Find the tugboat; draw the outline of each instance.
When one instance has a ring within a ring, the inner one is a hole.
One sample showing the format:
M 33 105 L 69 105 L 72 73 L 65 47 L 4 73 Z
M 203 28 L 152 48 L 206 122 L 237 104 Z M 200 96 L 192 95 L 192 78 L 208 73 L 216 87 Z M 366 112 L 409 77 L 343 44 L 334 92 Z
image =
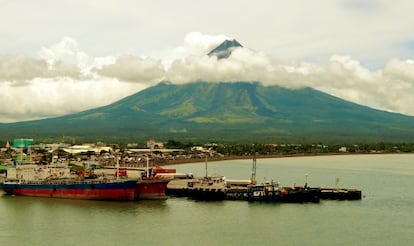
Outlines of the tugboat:
M 300 186 L 288 187 L 282 187 L 272 181 L 273 182 L 267 182 L 263 184 L 259 184 L 248 186 L 247 197 L 249 201 L 260 201 L 273 202 L 296 203 L 306 203 L 310 202 L 312 203 L 316 203 L 320 202 L 321 190 L 320 188 L 312 188 L 305 185 L 304 187 Z
M 293 187 L 281 187 L 277 182 L 271 181 L 272 182 L 267 181 L 263 184 L 253 184 L 248 186 L 247 193 L 247 197 L 246 195 L 248 201 L 260 201 L 273 202 L 296 203 L 305 203 L 309 202 L 318 203 L 320 202 L 321 192 L 321 188 L 314 188 L 308 187 L 307 182 L 307 173 L 305 176 L 305 185 L 303 186 L 294 185 Z M 256 167 L 256 158 L 253 159 L 252 177 L 252 181 L 255 181 Z
M 271 182 L 266 182 L 263 184 L 258 184 L 250 185 L 248 186 L 247 195 L 247 200 L 250 201 L 258 201 L 275 202 L 279 202 L 281 198 L 281 189 L 280 191 L 279 186 L 276 182 L 276 185 L 273 181 Z

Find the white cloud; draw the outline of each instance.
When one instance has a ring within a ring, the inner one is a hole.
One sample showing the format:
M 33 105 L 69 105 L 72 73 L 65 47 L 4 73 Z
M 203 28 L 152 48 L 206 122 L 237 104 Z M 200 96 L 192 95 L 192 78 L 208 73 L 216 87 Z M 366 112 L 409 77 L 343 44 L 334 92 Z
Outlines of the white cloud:
M 108 104 L 145 88 L 163 79 L 179 84 L 197 81 L 219 82 L 258 81 L 266 85 L 278 85 L 290 88 L 300 88 L 308 86 L 356 103 L 380 109 L 414 115 L 414 96 L 414 60 L 391 59 L 382 69 L 372 70 L 349 56 L 334 55 L 327 61 L 323 63 L 302 62 L 298 63 L 278 60 L 263 53 L 246 48 L 236 48 L 228 59 L 219 59 L 205 55 L 227 37 L 223 35 L 212 36 L 199 33 L 187 34 L 182 45 L 172 51 L 181 50 L 182 57 L 171 59 L 169 66 L 165 67 L 165 60 L 129 55 L 111 55 L 103 57 L 92 57 L 81 50 L 73 38 L 65 38 L 60 42 L 49 47 L 43 47 L 39 53 L 40 60 L 21 55 L 0 55 L 0 104 L 6 106 L 0 108 L 0 122 L 27 120 L 67 114 Z
M 167 72 L 167 79 L 174 83 L 186 83 L 196 81 L 207 81 L 214 82 L 259 81 L 266 85 L 277 85 L 290 88 L 312 87 L 349 101 L 379 109 L 406 114 L 414 115 L 414 110 L 411 106 L 414 102 L 414 97 L 410 96 L 414 93 L 414 62 L 410 60 L 401 61 L 395 59 L 388 62 L 384 68 L 373 71 L 364 66 L 358 61 L 348 56 L 333 55 L 327 63 L 323 64 L 301 63 L 284 62 L 273 59 L 261 52 L 256 52 L 246 48 L 237 48 L 229 58 L 219 60 L 215 57 L 210 57 L 206 55 L 197 56 L 193 55 L 182 59 L 178 59 L 173 62 Z
M 316 88 L 341 98 L 360 104 L 383 110 L 402 113 L 405 114 L 414 115 L 414 111 L 411 106 L 414 102 L 413 96 L 409 96 L 414 93 L 414 73 L 411 72 L 414 66 L 410 60 L 404 61 L 392 60 L 381 70 L 371 71 L 364 67 L 357 61 L 353 60 L 349 57 L 333 56 L 329 63 L 312 69 L 306 77 L 309 86 Z
M 69 36 L 80 42 L 87 52 L 95 57 L 118 53 L 127 54 L 151 55 L 163 49 L 178 46 L 181 42 L 184 34 L 194 30 L 204 33 L 221 33 L 239 39 L 247 46 L 260 50 L 274 57 L 292 60 L 323 63 L 333 54 L 349 55 L 371 68 L 382 68 L 388 60 L 406 54 L 407 49 L 396 47 L 400 44 L 414 41 L 414 32 L 411 31 L 414 24 L 413 0 L 400 0 L 396 2 L 385 0 L 340 0 L 286 1 L 264 0 L 257 2 L 229 0 L 191 1 L 186 0 L 170 1 L 166 0 L 152 1 L 123 1 L 121 5 L 110 1 L 97 1 L 63 0 L 44 2 L 40 4 L 36 1 L 8 1 L 0 6 L 0 28 L 2 35 L 0 42 L 0 53 L 19 53 L 32 54 L 45 42 L 49 44 L 62 37 Z M 195 44 L 197 40 L 206 41 L 205 34 L 191 34 L 186 40 Z
M 127 55 L 123 55 L 118 57 L 114 63 L 101 66 L 98 68 L 93 70 L 103 76 L 117 78 L 122 81 L 132 82 L 136 82 L 150 85 L 157 82 L 161 81 L 163 79 L 165 72 L 163 65 L 161 61 L 150 58 L 144 58 Z
M 223 81 L 229 82 L 246 81 L 260 81 L 266 84 L 271 83 L 278 80 L 278 78 L 272 78 L 273 74 L 277 71 L 281 73 L 286 71 L 282 69 L 279 65 L 275 63 L 268 57 L 262 53 L 253 51 L 246 48 L 236 48 L 232 53 L 230 57 L 226 59 L 218 59 L 214 56 L 207 56 L 206 54 L 199 56 L 192 55 L 182 59 L 175 60 L 171 65 L 167 73 L 166 79 L 174 83 L 185 83 L 197 81 L 222 82 Z
M 64 37 L 59 43 L 55 44 L 48 48 L 46 47 L 42 47 L 38 54 L 41 59 L 46 61 L 52 67 L 56 62 L 61 61 L 68 63 L 73 63 L 78 64 L 78 59 L 80 60 L 87 55 L 78 50 L 78 43 L 73 39 L 68 37 Z
M 86 53 L 80 50 L 78 46 L 78 42 L 72 38 L 68 37 L 64 37 L 61 41 L 55 44 L 50 47 L 42 47 L 38 53 L 39 58 L 47 62 L 48 66 L 51 70 L 55 69 L 57 65 L 63 63 L 67 64 L 71 64 L 77 66 L 82 74 L 86 76 L 90 74 L 91 65 L 90 64 L 94 61 Z
M 391 78 L 396 82 L 403 85 L 414 84 L 414 60 L 408 60 L 402 61 L 397 59 L 393 59 L 387 63 L 383 71 L 384 76 Z
M 96 100 L 93 105 L 99 105 L 132 93 L 153 83 L 160 77 L 179 83 L 197 80 L 216 81 L 235 81 L 242 80 L 261 81 L 267 85 L 276 84 L 293 88 L 311 86 L 351 101 L 382 109 L 414 115 L 413 102 L 413 70 L 414 16 L 412 12 L 414 2 L 410 0 L 400 0 L 396 2 L 385 0 L 342 0 L 286 1 L 264 0 L 259 2 L 227 0 L 191 1 L 186 0 L 168 1 L 124 1 L 121 5 L 111 1 L 99 1 L 61 0 L 40 4 L 36 1 L 7 1 L 0 4 L 0 87 L 0 102 L 7 107 L 0 107 L 0 122 L 5 120 L 4 108 L 25 114 L 15 116 L 16 120 L 24 119 L 25 115 L 36 117 L 36 111 L 41 115 L 58 115 L 86 108 L 69 100 L 74 107 L 67 109 L 54 98 L 48 108 L 42 103 L 47 97 L 34 97 L 25 105 L 12 105 L 4 98 L 19 98 L 21 94 L 49 93 L 66 99 L 84 95 L 82 90 L 86 88 L 103 89 L 89 100 Z M 205 55 L 225 38 L 237 38 L 243 45 L 260 51 L 237 49 L 228 60 L 219 60 Z M 8 121 L 13 120 L 9 113 Z M 52 44 L 63 37 L 62 41 Z
M 146 87 L 138 84 L 120 82 L 116 79 L 105 79 L 105 78 L 82 80 L 75 80 L 71 78 L 37 78 L 30 81 L 24 86 L 14 86 L 10 83 L 0 83 L 0 104 L 5 106 L 0 108 L 0 122 L 10 122 L 45 118 L 77 112 L 105 105 L 143 89 Z
M 50 47 L 44 47 L 38 52 L 40 59 L 36 59 L 21 55 L 0 55 L 0 104 L 6 106 L 0 108 L 0 122 L 10 122 L 45 118 L 77 112 L 105 105 L 134 93 L 147 87 L 145 79 L 152 78 L 157 71 L 154 67 L 162 66 L 150 59 L 142 59 L 141 63 L 132 61 L 133 66 L 128 66 L 128 59 L 120 58 L 121 66 L 117 63 L 117 58 L 113 56 L 91 58 L 79 49 L 76 41 L 71 38 L 65 37 L 62 41 Z M 134 79 L 140 77 L 139 83 L 125 83 L 129 78 Z M 101 72 L 108 76 L 102 76 L 98 73 Z
M 190 56 L 194 56 L 197 57 L 202 56 L 207 54 L 225 40 L 228 39 L 233 39 L 229 37 L 224 35 L 209 35 L 203 34 L 199 32 L 190 32 L 185 35 L 183 44 L 176 47 L 170 50 L 164 50 L 162 53 L 163 60 L 162 63 L 166 69 L 169 69 L 172 63 L 177 60 L 184 59 Z M 160 54 L 157 55 L 160 56 Z
M 36 78 L 43 77 L 41 78 L 64 77 L 79 77 L 80 73 L 79 69 L 75 66 L 69 64 L 65 64 L 60 62 L 56 62 L 53 68 L 49 68 L 48 64 L 43 60 L 39 60 L 30 58 L 20 55 L 0 55 L 0 83 L 6 81 L 19 83 Z
M 199 32 L 191 32 L 186 35 L 184 39 L 184 49 L 187 49 L 189 55 L 194 55 L 201 56 L 205 54 L 206 54 L 217 46 L 224 41 L 228 39 L 234 39 L 224 35 L 209 35 L 203 34 Z

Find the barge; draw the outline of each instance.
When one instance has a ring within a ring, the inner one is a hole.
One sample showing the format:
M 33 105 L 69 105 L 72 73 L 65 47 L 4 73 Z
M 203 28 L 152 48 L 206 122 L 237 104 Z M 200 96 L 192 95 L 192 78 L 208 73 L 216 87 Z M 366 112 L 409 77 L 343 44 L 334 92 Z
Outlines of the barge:
M 332 200 L 361 200 L 362 198 L 362 191 L 357 189 L 334 188 L 321 188 L 320 194 L 321 198 L 321 199 Z

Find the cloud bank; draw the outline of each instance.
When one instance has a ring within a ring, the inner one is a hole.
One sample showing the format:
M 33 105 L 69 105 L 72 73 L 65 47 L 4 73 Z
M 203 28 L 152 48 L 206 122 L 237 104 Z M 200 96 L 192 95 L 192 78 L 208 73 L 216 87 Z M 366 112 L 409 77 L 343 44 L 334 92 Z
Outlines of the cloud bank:
M 57 43 L 40 49 L 36 58 L 19 55 L 0 55 L 0 103 L 6 107 L 0 107 L 0 122 L 10 122 L 44 118 L 72 113 L 108 104 L 164 80 L 179 84 L 198 81 L 219 82 L 257 81 L 267 85 L 277 85 L 290 88 L 312 87 L 343 99 L 382 110 L 414 115 L 414 96 L 414 61 L 410 59 L 392 59 L 382 68 L 373 71 L 365 67 L 358 61 L 349 56 L 339 55 L 332 55 L 328 61 L 317 63 L 278 60 L 262 52 L 244 48 L 236 48 L 228 59 L 220 59 L 206 54 L 226 39 L 231 38 L 224 35 L 211 36 L 196 32 L 187 34 L 181 46 L 171 49 L 166 59 L 162 59 L 128 54 L 119 54 L 100 57 L 92 57 L 80 49 L 76 40 L 68 37 Z

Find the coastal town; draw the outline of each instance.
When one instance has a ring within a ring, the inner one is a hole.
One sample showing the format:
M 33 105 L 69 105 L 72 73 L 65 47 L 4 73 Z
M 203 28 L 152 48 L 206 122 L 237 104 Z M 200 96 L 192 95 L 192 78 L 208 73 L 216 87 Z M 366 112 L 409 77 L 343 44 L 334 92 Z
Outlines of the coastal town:
M 69 143 L 37 143 L 32 139 L 15 139 L 11 141 L 6 140 L 0 149 L 0 165 L 6 166 L 12 164 L 13 160 L 19 159 L 24 160 L 30 160 L 38 164 L 46 164 L 51 162 L 80 164 L 86 162 L 91 163 L 95 163 L 101 166 L 114 166 L 116 162 L 116 156 L 120 157 L 120 165 L 127 167 L 142 167 L 146 165 L 147 157 L 150 157 L 150 166 L 163 166 L 163 165 L 205 161 L 206 156 L 211 161 L 216 161 L 232 159 L 251 159 L 255 154 L 257 158 L 267 158 L 312 155 L 364 154 L 387 153 L 410 153 L 414 152 L 414 144 L 401 143 L 355 144 L 332 145 L 322 144 L 297 144 L 293 143 L 267 144 L 223 144 L 211 143 L 201 144 L 183 143 L 171 140 L 164 142 L 152 140 L 148 140 L 145 144 L 130 143 L 122 145 L 120 144 L 108 144 L 100 142 L 92 143 L 73 144 Z
M 144 147 L 140 147 L 136 144 L 129 144 L 123 148 L 116 144 L 92 143 L 78 144 L 56 143 L 49 144 L 37 143 L 32 139 L 16 139 L 12 142 L 7 141 L 5 145 L 0 150 L 0 164 L 5 165 L 11 164 L 15 160 L 29 160 L 37 164 L 60 163 L 72 163 L 76 164 L 89 163 L 93 163 L 100 166 L 114 166 L 117 161 L 118 156 L 120 165 L 126 167 L 143 167 L 149 156 L 151 161 L 151 165 L 162 165 L 174 163 L 187 162 L 190 160 L 195 161 L 206 156 L 207 153 L 210 158 L 219 158 L 224 156 L 216 151 L 210 146 L 193 146 L 189 149 L 173 148 L 166 148 L 163 143 L 152 140 L 148 141 Z
M 122 150 L 112 146 L 107 146 L 100 144 L 67 145 L 61 144 L 35 144 L 34 139 L 14 139 L 12 146 L 8 141 L 2 151 L 3 158 L 2 169 L 2 187 L 6 194 L 32 196 L 96 200 L 126 200 L 165 199 L 168 195 L 177 196 L 187 196 L 196 200 L 239 200 L 296 203 L 318 202 L 322 199 L 357 200 L 362 198 L 361 191 L 354 189 L 309 187 L 306 180 L 303 185 L 285 186 L 281 185 L 277 182 L 265 182 L 260 184 L 256 182 L 256 163 L 257 153 L 253 155 L 252 177 L 247 180 L 229 180 L 222 176 L 211 176 L 195 177 L 191 174 L 177 173 L 175 169 L 165 168 L 160 166 L 176 163 L 206 161 L 206 168 L 208 159 L 223 160 L 226 156 L 217 151 L 218 145 L 212 144 L 201 146 L 193 146 L 189 149 L 166 148 L 163 143 L 152 140 L 148 141 L 146 148 L 138 148 L 133 144 Z M 246 153 L 245 158 L 251 158 Z M 342 146 L 339 152 L 344 151 Z M 132 171 L 132 175 L 126 174 Z

